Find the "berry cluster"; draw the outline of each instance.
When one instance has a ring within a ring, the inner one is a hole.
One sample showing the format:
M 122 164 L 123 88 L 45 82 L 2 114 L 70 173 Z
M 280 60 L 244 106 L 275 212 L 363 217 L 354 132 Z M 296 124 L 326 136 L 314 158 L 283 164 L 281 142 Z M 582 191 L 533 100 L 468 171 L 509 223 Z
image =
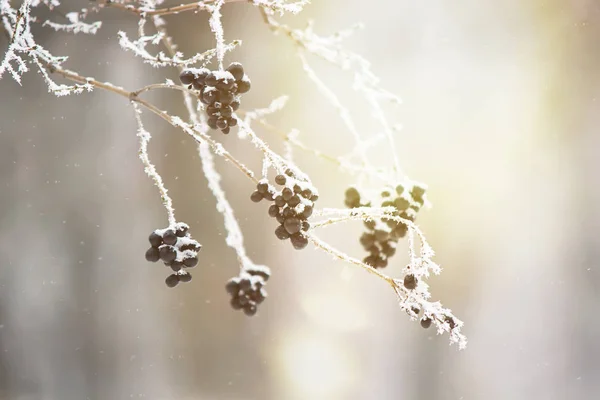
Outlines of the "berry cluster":
M 184 70 L 180 75 L 180 79 L 183 84 L 195 89 L 199 91 L 198 98 L 206 107 L 206 113 L 208 117 L 208 125 L 213 129 L 219 129 L 225 134 L 230 133 L 230 128 L 237 125 L 237 121 L 233 115 L 240 105 L 240 95 L 249 91 L 251 86 L 251 82 L 240 63 L 235 62 L 230 64 L 225 71 L 220 70 L 212 71 L 205 68 L 189 68 Z
M 227 292 L 232 296 L 230 303 L 233 309 L 238 310 L 242 310 L 248 316 L 252 316 L 256 314 L 258 305 L 266 299 L 267 293 L 264 288 L 270 276 L 270 269 L 264 266 L 252 266 L 251 268 L 247 268 L 242 271 L 239 276 L 231 279 L 227 282 L 226 287 Z
M 147 261 L 154 262 L 161 260 L 175 272 L 167 277 L 165 282 L 168 287 L 174 287 L 180 282 L 187 282 L 191 281 L 191 274 L 183 269 L 196 267 L 198 260 L 197 253 L 202 247 L 196 240 L 192 239 L 188 232 L 189 226 L 181 222 L 164 229 L 157 229 L 150 234 L 149 239 L 151 246 L 146 252 L 145 256 Z
M 364 249 L 370 253 L 363 261 L 375 268 L 383 268 L 387 266 L 389 258 L 395 254 L 398 241 L 406 235 L 408 228 L 405 224 L 400 223 L 388 218 L 382 218 L 378 220 L 369 220 L 364 223 L 367 230 L 360 238 L 360 242 Z M 380 201 L 381 207 L 393 207 L 397 210 L 392 214 L 407 220 L 414 221 L 417 213 L 425 202 L 424 196 L 425 188 L 421 185 L 414 185 L 407 189 L 402 185 L 396 185 L 394 195 L 391 190 L 385 190 L 380 193 Z M 371 201 L 364 201 L 363 197 L 355 187 L 349 187 L 345 193 L 345 205 L 350 208 L 365 207 L 373 206 Z
M 291 170 L 287 170 L 285 175 L 280 174 L 275 177 L 275 183 L 283 187 L 282 191 L 278 191 L 264 179 L 259 182 L 256 189 L 251 196 L 251 200 L 255 202 L 259 202 L 264 199 L 274 202 L 268 209 L 268 215 L 274 218 L 281 224 L 275 230 L 276 237 L 281 240 L 290 240 L 294 248 L 299 250 L 305 248 L 308 244 L 308 240 L 303 233 L 309 230 L 310 225 L 307 219 L 312 215 L 314 208 L 314 202 L 318 199 L 318 195 L 315 190 L 309 182 L 300 180 L 296 178 Z

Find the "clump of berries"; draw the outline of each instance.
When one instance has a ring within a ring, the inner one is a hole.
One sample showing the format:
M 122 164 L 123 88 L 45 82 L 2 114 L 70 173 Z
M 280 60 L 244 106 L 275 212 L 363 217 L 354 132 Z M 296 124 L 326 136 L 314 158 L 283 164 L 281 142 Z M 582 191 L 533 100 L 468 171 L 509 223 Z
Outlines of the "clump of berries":
M 226 70 L 219 70 L 211 71 L 206 68 L 187 68 L 180 75 L 181 82 L 185 85 L 189 85 L 190 89 L 195 89 L 199 92 L 198 97 L 201 102 L 206 106 L 205 109 L 208 119 L 207 124 L 213 129 L 219 129 L 225 134 L 230 133 L 230 128 L 237 125 L 237 121 L 233 115 L 240 105 L 240 95 L 249 91 L 251 87 L 251 81 L 245 73 L 242 64 L 235 62 L 229 65 Z
M 240 275 L 229 280 L 226 285 L 227 292 L 231 295 L 231 299 L 230 303 L 233 309 L 238 310 L 242 310 L 248 316 L 252 316 L 256 314 L 258 305 L 262 303 L 267 298 L 267 293 L 264 287 L 270 276 L 270 271 L 268 267 L 262 266 L 252 266 L 241 271 Z
M 360 243 L 369 254 L 363 261 L 375 268 L 383 268 L 387 266 L 389 259 L 395 254 L 398 241 L 406 235 L 408 227 L 404 224 L 385 217 L 378 220 L 367 220 L 364 224 L 367 230 L 360 238 Z M 381 207 L 395 207 L 392 215 L 414 222 L 417 213 L 425 202 L 425 189 L 423 185 L 416 184 L 409 187 L 398 185 L 393 189 L 386 189 L 381 192 L 378 201 Z M 366 200 L 355 187 L 349 187 L 345 193 L 345 205 L 350 208 L 365 207 L 371 207 L 373 202 Z
M 147 261 L 154 262 L 162 260 L 164 264 L 172 269 L 173 273 L 166 278 L 165 282 L 168 287 L 174 287 L 180 282 L 186 283 L 192 280 L 191 274 L 186 269 L 195 267 L 198 263 L 198 257 L 197 252 L 201 249 L 201 245 L 196 240 L 192 239 L 188 231 L 189 227 L 186 223 L 178 222 L 174 226 L 163 229 L 158 229 L 152 232 L 149 237 L 149 241 L 151 246 L 146 252 L 145 256 Z
M 290 240 L 294 248 L 298 250 L 305 248 L 308 244 L 308 240 L 303 233 L 309 230 L 311 224 L 306 220 L 312 215 L 314 208 L 314 202 L 318 200 L 318 195 L 315 189 L 308 181 L 302 180 L 295 176 L 291 170 L 287 170 L 285 175 L 280 174 L 275 177 L 275 183 L 284 187 L 279 191 L 265 179 L 258 182 L 256 190 L 250 197 L 252 201 L 259 202 L 264 199 L 273 202 L 268 211 L 269 216 L 276 219 L 280 225 L 276 228 L 275 233 L 276 237 L 281 240 Z

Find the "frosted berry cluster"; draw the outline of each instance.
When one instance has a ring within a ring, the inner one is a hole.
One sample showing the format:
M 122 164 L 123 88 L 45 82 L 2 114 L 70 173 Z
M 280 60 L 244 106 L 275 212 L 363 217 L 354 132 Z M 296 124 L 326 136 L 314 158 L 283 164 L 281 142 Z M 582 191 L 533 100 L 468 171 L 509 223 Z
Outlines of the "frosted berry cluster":
M 280 225 L 276 228 L 275 233 L 276 237 L 281 240 L 290 240 L 294 248 L 299 250 L 305 248 L 308 244 L 308 240 L 303 233 L 309 230 L 310 225 L 307 219 L 312 215 L 314 208 L 314 202 L 318 199 L 318 195 L 310 183 L 296 178 L 292 171 L 288 170 L 285 175 L 280 174 L 275 177 L 275 183 L 284 187 L 280 190 L 276 190 L 274 186 L 268 183 L 266 179 L 260 180 L 255 191 L 251 194 L 251 200 L 255 202 L 259 202 L 264 199 L 273 202 L 268 211 L 269 216 L 276 219 Z
M 162 260 L 165 265 L 170 267 L 174 273 L 170 275 L 166 278 L 165 282 L 168 287 L 174 287 L 180 282 L 188 282 L 192 279 L 191 275 L 186 269 L 195 267 L 198 263 L 198 252 L 202 247 L 196 240 L 192 239 L 188 231 L 190 227 L 186 224 L 181 222 L 164 229 L 158 229 L 152 232 L 149 237 L 149 241 L 151 246 L 146 252 L 145 256 L 147 261 L 152 262 L 156 262 Z
M 242 310 L 248 316 L 252 316 L 256 314 L 258 305 L 262 303 L 267 298 L 267 293 L 264 287 L 270 276 L 270 269 L 264 266 L 255 266 L 242 270 L 239 276 L 229 280 L 226 285 L 226 290 L 232 297 L 230 303 L 233 309 L 238 310 Z
M 208 125 L 213 129 L 219 129 L 225 134 L 230 133 L 230 128 L 237 125 L 237 121 L 233 115 L 240 105 L 240 95 L 249 91 L 251 87 L 251 81 L 245 73 L 242 64 L 235 62 L 229 65 L 225 71 L 219 70 L 211 71 L 206 68 L 189 68 L 184 70 L 180 75 L 180 79 L 183 84 L 199 91 L 198 98 L 205 106 L 205 110 L 208 117 Z
M 408 229 L 406 225 L 388 218 L 382 218 L 378 220 L 369 220 L 364 223 L 367 230 L 360 238 L 360 243 L 369 254 L 363 261 L 375 268 L 383 268 L 387 266 L 390 258 L 395 254 L 398 241 L 406 235 Z M 417 213 L 425 202 L 425 187 L 416 184 L 406 189 L 404 185 L 397 185 L 394 190 L 385 190 L 380 193 L 379 202 L 381 207 L 395 207 L 394 215 L 410 221 L 414 221 Z M 372 207 L 372 201 L 366 201 L 355 187 L 349 187 L 345 193 L 345 205 L 350 208 L 363 207 Z

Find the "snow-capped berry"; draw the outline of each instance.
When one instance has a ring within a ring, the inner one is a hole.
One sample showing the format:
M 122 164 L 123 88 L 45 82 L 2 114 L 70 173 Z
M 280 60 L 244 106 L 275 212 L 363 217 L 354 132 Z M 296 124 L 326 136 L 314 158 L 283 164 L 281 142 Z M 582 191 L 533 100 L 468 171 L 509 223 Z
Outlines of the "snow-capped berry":
M 283 225 L 281 225 L 276 228 L 275 233 L 276 237 L 281 240 L 285 240 L 289 238 L 290 236 L 288 232 Z
M 177 237 L 176 233 L 171 229 L 167 229 L 163 234 L 163 242 L 168 245 L 175 245 L 177 241 Z
M 240 81 L 244 76 L 244 70 L 242 64 L 238 62 L 233 62 L 228 66 L 226 70 L 231 73 L 234 78 L 236 81 Z
M 196 257 L 188 257 L 183 260 L 183 265 L 187 268 L 191 268 L 195 267 L 198 263 L 198 258 Z
M 403 283 L 405 288 L 409 290 L 413 290 L 416 288 L 417 284 L 417 280 L 415 276 L 411 274 L 409 274 L 404 277 L 404 281 Z
M 170 288 L 172 288 L 176 286 L 179 282 L 179 278 L 178 275 L 174 274 L 170 274 L 165 280 L 166 285 Z
M 230 91 L 236 83 L 234 79 L 226 77 L 224 77 L 217 80 L 216 87 L 217 89 L 223 92 L 228 91 Z
M 187 273 L 180 274 L 178 277 L 180 282 L 186 283 L 191 281 L 192 280 L 192 276 L 190 273 L 186 272 Z
M 159 248 L 159 254 L 162 261 L 165 262 L 170 263 L 174 261 L 176 257 L 177 253 L 174 247 L 169 245 L 161 245 Z
M 202 96 L 202 99 L 205 104 L 212 104 L 217 98 L 217 90 L 212 88 L 210 88 L 205 90 Z
M 255 191 L 251 194 L 250 199 L 254 202 L 260 202 L 263 198 L 263 194 L 257 191 Z
M 432 320 L 429 318 L 424 316 L 424 317 L 421 318 L 420 323 L 421 326 L 426 329 L 430 327 L 432 323 Z
M 189 226 L 186 224 L 182 222 L 181 222 L 177 224 L 175 228 L 176 232 L 176 235 L 179 237 L 184 237 L 188 231 L 189 230 Z
M 217 85 L 218 80 L 214 73 L 213 72 L 209 72 L 206 76 L 204 80 L 204 83 L 209 86 L 215 87 L 216 83 Z
M 149 237 L 149 241 L 152 247 L 156 247 L 157 248 L 163 243 L 163 239 L 162 236 L 155 232 L 152 232 Z
M 179 77 L 181 82 L 185 85 L 189 85 L 190 84 L 194 81 L 195 77 L 195 75 L 193 71 L 189 70 L 184 70 L 180 75 Z
M 238 89 L 237 92 L 241 94 L 245 93 L 249 91 L 251 87 L 251 83 L 250 79 L 246 76 L 244 76 L 241 80 L 237 81 L 237 85 Z
M 296 233 L 292 235 L 291 234 L 290 239 L 294 248 L 298 250 L 304 249 L 308 244 L 308 239 L 305 237 L 300 233 Z
M 268 191 L 269 187 L 268 183 L 263 181 L 262 181 L 257 184 L 257 191 L 262 192 L 260 193 L 265 193 Z
M 150 262 L 157 262 L 160 258 L 160 256 L 158 248 L 154 247 L 151 247 L 146 251 L 145 256 L 146 260 Z
M 453 318 L 449 316 L 445 316 L 445 322 L 447 322 L 450 326 L 450 328 L 451 330 L 455 328 L 456 325 L 454 320 Z

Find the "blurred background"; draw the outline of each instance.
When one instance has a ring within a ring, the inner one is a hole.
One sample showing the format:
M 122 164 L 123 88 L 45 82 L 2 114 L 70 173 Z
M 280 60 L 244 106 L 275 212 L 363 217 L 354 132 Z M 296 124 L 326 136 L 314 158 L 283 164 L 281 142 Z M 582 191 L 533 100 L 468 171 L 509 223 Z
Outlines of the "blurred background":
M 477 0 L 449 1 L 380 0 L 368 2 L 316 1 L 300 14 L 283 19 L 298 28 L 314 17 L 316 33 L 327 35 L 362 21 L 366 26 L 345 44 L 370 60 L 384 87 L 403 97 L 404 104 L 388 109 L 391 120 L 404 126 L 395 139 L 402 166 L 410 178 L 427 183 L 433 208 L 420 213 L 418 221 L 436 252 L 444 273 L 429 280 L 433 295 L 463 320 L 470 345 L 462 352 L 433 330 L 424 330 L 399 310 L 395 296 L 383 282 L 309 247 L 300 253 L 275 238 L 265 205 L 248 201 L 254 185 L 224 160 L 216 161 L 254 261 L 272 267 L 268 299 L 253 319 L 231 309 L 223 284 L 239 270 L 234 252 L 225 245 L 226 232 L 206 184 L 196 147 L 185 135 L 145 112 L 144 123 L 153 136 L 149 152 L 173 197 L 178 219 L 190 223 L 192 235 L 204 245 L 191 283 L 169 289 L 163 284 L 168 271 L 143 259 L 149 232 L 168 225 L 160 199 L 137 157 L 136 124 L 126 100 L 102 91 L 59 99 L 48 93 L 40 74 L 28 73 L 21 88 L 7 76 L 0 83 L 0 399 L 387 399 L 596 399 L 600 391 L 600 323 L 595 319 L 600 299 L 600 188 L 599 181 L 600 3 L 593 0 Z M 343 155 L 353 147 L 352 139 L 333 110 L 304 74 L 294 48 L 285 37 L 271 35 L 254 6 L 238 3 L 223 7 L 226 40 L 243 39 L 244 45 L 225 59 L 242 61 L 254 87 L 244 98 L 243 108 L 263 107 L 283 93 L 291 96 L 288 106 L 268 120 L 285 131 L 298 127 L 303 142 L 332 155 Z M 136 18 L 107 9 L 90 18 L 105 21 L 97 36 L 67 35 L 36 27 L 38 41 L 56 54 L 71 56 L 65 67 L 131 89 L 177 77 L 176 71 L 151 68 L 118 47 L 117 30 L 136 36 Z M 343 192 L 353 180 L 325 161 L 297 151 L 295 160 L 320 190 L 320 207 L 343 207 Z M 308 58 L 320 77 L 339 93 L 365 136 L 378 132 L 362 98 L 350 89 L 351 76 L 312 57 Z M 187 55 L 215 46 L 204 13 L 166 17 L 175 41 Z M 365 256 L 358 241 L 363 226 L 359 222 L 325 229 L 319 235 L 355 257 Z M 214 135 L 254 170 L 261 169 L 257 152 L 234 136 Z M 177 115 L 186 116 L 179 94 L 166 91 L 146 97 Z M 379 166 L 391 166 L 388 149 L 384 145 L 369 152 Z M 398 276 L 407 258 L 399 254 L 384 272 Z M 284 150 L 281 140 L 271 132 L 257 130 L 278 152 Z M 63 11 L 80 9 L 82 2 L 66 1 Z

